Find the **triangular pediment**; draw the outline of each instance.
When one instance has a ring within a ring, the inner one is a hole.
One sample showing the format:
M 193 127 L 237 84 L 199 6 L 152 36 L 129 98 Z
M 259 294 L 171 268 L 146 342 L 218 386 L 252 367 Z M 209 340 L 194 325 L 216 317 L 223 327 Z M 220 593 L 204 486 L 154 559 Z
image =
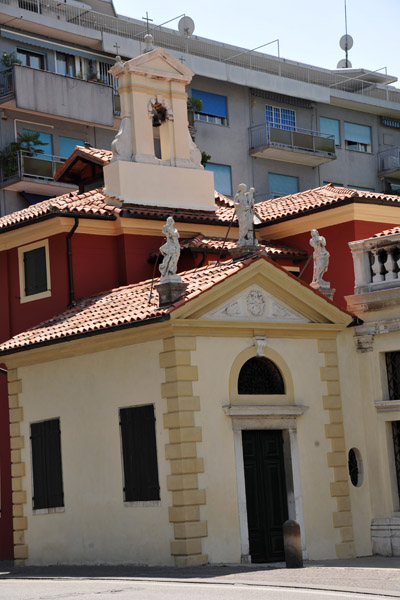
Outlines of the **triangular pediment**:
M 313 324 L 347 326 L 352 320 L 352 316 L 277 265 L 267 257 L 262 256 L 254 260 L 248 261 L 225 278 L 218 277 L 218 270 L 215 271 L 215 284 L 210 284 L 211 274 L 207 279 L 207 285 L 204 292 L 178 307 L 170 315 L 175 319 L 197 320 L 204 322 L 242 322 L 267 323 L 274 327 L 279 325 L 300 328 Z
M 311 321 L 279 299 L 269 293 L 259 285 L 254 284 L 246 288 L 216 308 L 204 314 L 199 318 L 210 320 L 237 321 L 288 322 L 299 323 L 306 323 Z
M 167 79 L 171 78 L 178 78 L 179 80 L 190 81 L 194 74 L 193 72 L 165 50 L 161 48 L 156 48 L 156 49 L 129 60 L 123 66 L 123 70 L 126 72 L 136 72 L 136 73 L 153 75 L 157 74 L 164 75 Z

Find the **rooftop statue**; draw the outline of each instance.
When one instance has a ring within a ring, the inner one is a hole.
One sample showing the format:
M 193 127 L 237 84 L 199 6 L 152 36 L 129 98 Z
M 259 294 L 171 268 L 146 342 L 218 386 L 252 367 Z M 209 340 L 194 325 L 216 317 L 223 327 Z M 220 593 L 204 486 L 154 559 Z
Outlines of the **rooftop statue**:
M 314 248 L 313 257 L 314 262 L 313 277 L 311 285 L 314 289 L 324 288 L 330 288 L 330 283 L 323 280 L 323 275 L 328 271 L 329 259 L 330 255 L 326 248 L 326 239 L 322 236 L 320 236 L 318 230 L 313 229 L 310 233 L 311 233 L 310 245 Z
M 246 184 L 240 183 L 234 198 L 234 204 L 239 226 L 239 239 L 236 247 L 258 246 L 258 242 L 255 237 L 254 228 L 254 193 L 255 189 L 252 187 L 247 193 L 247 188 Z
M 175 223 L 173 217 L 169 216 L 167 219 L 166 224 L 162 227 L 162 231 L 166 238 L 166 242 L 160 247 L 160 251 L 164 258 L 159 268 L 161 274 L 160 283 L 177 282 L 181 282 L 180 276 L 176 275 L 178 262 L 180 254 L 179 231 L 174 227 Z

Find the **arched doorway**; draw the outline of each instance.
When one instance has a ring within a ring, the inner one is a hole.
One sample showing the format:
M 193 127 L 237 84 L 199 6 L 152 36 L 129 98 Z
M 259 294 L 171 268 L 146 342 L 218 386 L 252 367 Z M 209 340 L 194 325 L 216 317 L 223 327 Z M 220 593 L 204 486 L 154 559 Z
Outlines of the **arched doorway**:
M 283 533 L 282 528 L 284 521 L 288 519 L 288 509 L 285 468 L 283 431 L 275 429 L 263 429 L 259 430 L 242 430 L 243 457 L 249 542 L 249 551 L 252 562 L 263 562 L 284 560 Z M 285 394 L 284 380 L 280 371 L 273 361 L 265 357 L 255 356 L 245 362 L 240 371 L 238 379 L 238 395 L 276 395 Z

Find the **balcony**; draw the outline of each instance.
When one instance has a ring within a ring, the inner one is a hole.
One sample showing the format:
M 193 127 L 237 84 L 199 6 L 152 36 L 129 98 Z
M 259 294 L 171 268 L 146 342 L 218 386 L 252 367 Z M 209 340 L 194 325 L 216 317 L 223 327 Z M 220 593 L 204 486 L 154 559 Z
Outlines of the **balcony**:
M 273 123 L 267 123 L 249 128 L 250 148 L 249 154 L 252 156 L 315 167 L 332 160 L 336 159 L 334 136 L 308 130 L 296 128 L 292 130 L 286 129 L 282 129 Z
M 32 111 L 56 116 L 63 119 L 70 119 L 87 123 L 113 127 L 114 123 L 114 116 L 117 112 L 115 103 L 119 100 L 111 86 L 101 82 L 91 82 L 76 78 L 15 64 L 11 69 L 0 72 L 0 104 L 2 108 L 14 108 Z M 34 95 L 31 90 L 35 90 Z
M 43 154 L 33 154 L 21 151 L 10 157 L 7 165 L 2 168 L 0 174 L 0 187 L 7 190 L 20 192 L 25 191 L 40 195 L 55 196 L 66 193 L 73 189 L 76 189 L 76 185 L 64 184 L 54 181 L 54 175 L 59 168 L 64 163 L 65 159 L 55 156 Z
M 388 150 L 382 152 L 378 154 L 378 177 L 386 177 L 398 180 L 400 180 L 400 147 L 395 147 Z
M 368 321 L 378 319 L 378 311 L 383 311 L 386 320 L 391 314 L 398 324 L 398 309 L 400 301 L 400 228 L 393 228 L 393 233 L 358 241 L 350 242 L 349 246 L 353 257 L 355 281 L 354 295 L 346 297 L 347 308 Z

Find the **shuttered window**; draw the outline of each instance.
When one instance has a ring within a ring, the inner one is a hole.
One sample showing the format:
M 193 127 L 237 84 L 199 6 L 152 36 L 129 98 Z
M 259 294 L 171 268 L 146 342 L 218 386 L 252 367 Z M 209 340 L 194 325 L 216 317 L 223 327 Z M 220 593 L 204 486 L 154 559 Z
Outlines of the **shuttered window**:
M 120 409 L 120 422 L 122 442 L 124 477 L 124 501 L 147 501 L 160 500 L 155 426 L 154 405 L 145 405 Z
M 60 422 L 58 418 L 37 423 L 31 424 L 31 439 L 32 459 L 33 481 L 33 508 L 38 509 L 64 507 L 61 454 L 60 431 Z
M 44 246 L 40 247 L 24 253 L 24 263 L 25 285 L 25 295 L 28 296 L 47 291 L 48 287 L 47 282 L 46 254 L 46 250 Z

